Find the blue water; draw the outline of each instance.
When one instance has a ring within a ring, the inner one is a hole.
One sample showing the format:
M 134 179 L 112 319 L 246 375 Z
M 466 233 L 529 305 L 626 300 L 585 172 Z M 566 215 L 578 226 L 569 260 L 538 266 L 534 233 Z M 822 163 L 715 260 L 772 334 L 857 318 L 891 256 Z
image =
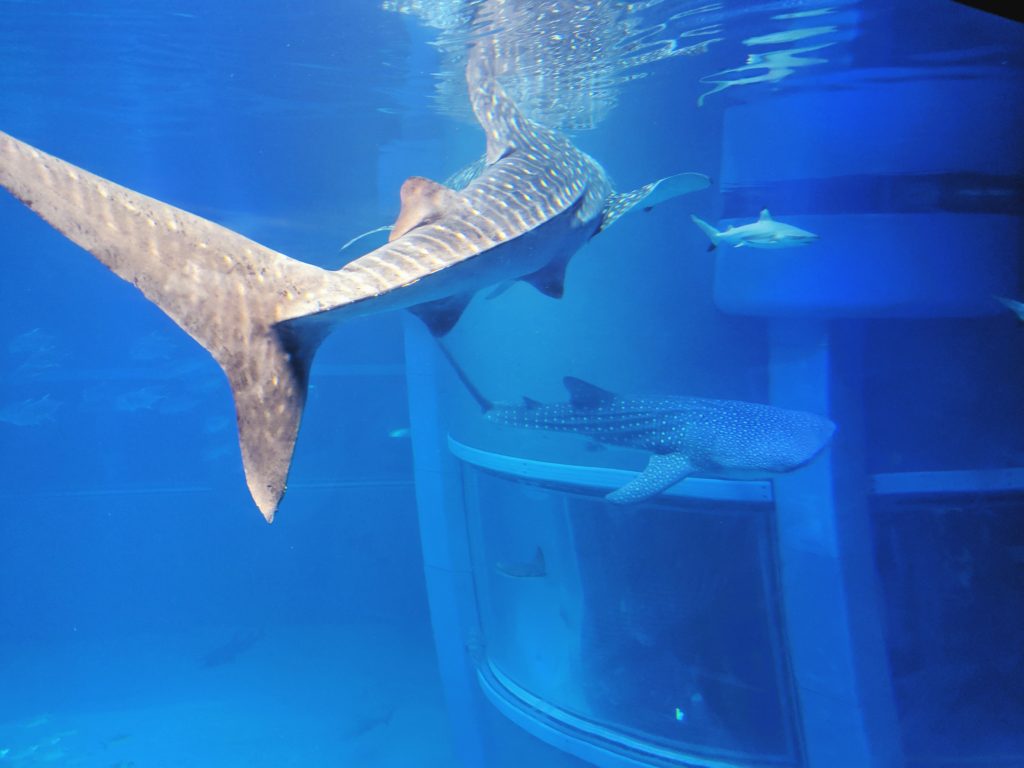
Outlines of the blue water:
M 652 393 L 751 401 L 827 414 L 840 427 L 828 456 L 775 480 L 766 500 L 667 495 L 629 512 L 610 507 L 584 480 L 544 480 L 536 466 L 500 464 L 508 456 L 560 466 L 641 470 L 646 458 L 543 432 L 497 430 L 484 420 L 415 320 L 392 312 L 341 325 L 318 352 L 286 499 L 273 526 L 263 523 L 245 488 L 229 389 L 215 362 L 143 297 L 4 193 L 0 197 L 0 468 L 0 766 L 582 766 L 660 750 L 665 766 L 698 760 L 794 766 L 1024 766 L 1024 341 L 1019 320 L 992 295 L 1024 300 L 1021 272 L 1024 153 L 1024 26 L 952 2 L 523 3 L 522 7 L 563 14 L 535 34 L 536 13 L 502 19 L 498 30 L 515 40 L 507 89 L 533 118 L 569 131 L 624 191 L 680 170 L 709 174 L 712 188 L 627 216 L 575 256 L 559 301 L 517 284 L 496 298 L 477 297 L 447 341 L 473 381 L 495 401 L 564 401 L 567 374 L 627 395 Z M 461 72 L 468 31 L 461 2 L 152 3 L 0 1 L 0 130 L 116 182 L 202 215 L 288 255 L 334 269 L 362 252 L 343 243 L 396 217 L 400 182 L 412 174 L 442 180 L 481 155 L 484 140 L 466 108 Z M 691 213 L 721 228 L 754 222 L 762 208 L 821 239 L 779 251 L 709 246 Z M 545 574 L 509 578 L 541 549 Z M 480 453 L 456 466 L 445 436 Z

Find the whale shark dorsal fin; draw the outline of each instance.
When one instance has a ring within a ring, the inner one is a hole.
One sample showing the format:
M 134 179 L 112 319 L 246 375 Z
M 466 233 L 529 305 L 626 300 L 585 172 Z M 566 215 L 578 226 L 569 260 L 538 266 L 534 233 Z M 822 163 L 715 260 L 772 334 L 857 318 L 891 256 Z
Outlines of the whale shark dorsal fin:
M 563 378 L 563 383 L 570 396 L 570 403 L 575 408 L 595 408 L 610 402 L 616 397 L 614 393 L 582 380 L 575 377 L 568 376 Z
M 655 496 L 686 477 L 694 471 L 694 467 L 686 455 L 682 453 L 653 454 L 645 469 L 625 485 L 605 497 L 614 504 L 630 504 L 644 501 Z
M 529 410 L 536 409 L 542 407 L 542 404 L 538 401 L 523 395 L 522 399 L 523 401 L 523 407 Z
M 773 221 L 772 217 L 768 209 L 766 208 L 760 212 L 759 221 L 765 222 L 766 221 Z
M 648 211 L 660 203 L 673 198 L 708 188 L 712 182 L 708 176 L 698 173 L 686 172 L 663 178 L 645 185 L 637 189 L 622 193 L 613 193 L 608 199 L 602 212 L 598 232 L 605 230 L 624 215 L 634 210 L 639 204 L 643 203 L 643 210 Z
M 443 185 L 423 177 L 414 176 L 407 178 L 400 189 L 401 209 L 388 238 L 389 242 L 401 237 L 416 228 L 430 223 L 440 218 L 462 202 L 461 196 L 455 191 Z

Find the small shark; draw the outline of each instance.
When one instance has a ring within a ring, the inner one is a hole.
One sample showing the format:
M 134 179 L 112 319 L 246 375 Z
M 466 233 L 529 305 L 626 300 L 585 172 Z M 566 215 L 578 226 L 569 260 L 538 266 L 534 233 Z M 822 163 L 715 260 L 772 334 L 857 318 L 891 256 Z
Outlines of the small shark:
M 836 428 L 831 420 L 815 414 L 751 402 L 679 396 L 626 398 L 572 376 L 562 379 L 570 401 L 547 405 L 525 397 L 522 405 L 495 404 L 485 399 L 472 383 L 444 345 L 440 345 L 459 376 L 490 422 L 513 427 L 580 434 L 600 443 L 639 449 L 652 454 L 645 469 L 627 484 L 607 495 L 608 500 L 617 504 L 632 504 L 648 500 L 690 475 L 724 478 L 761 478 L 792 471 L 809 463 L 827 447 Z
M 712 240 L 708 250 L 713 251 L 720 244 L 730 245 L 737 248 L 747 246 L 765 249 L 777 249 L 805 245 L 818 239 L 819 236 L 791 225 L 782 223 L 773 219 L 768 209 L 763 209 L 757 222 L 736 227 L 729 226 L 725 231 L 719 231 L 695 215 L 691 215 L 691 220 Z
M 542 548 L 538 545 L 531 560 L 527 561 L 497 561 L 494 566 L 497 572 L 509 578 L 541 578 L 547 575 L 545 555 Z
M 1024 302 L 1000 296 L 994 296 L 994 298 L 1005 306 L 1015 314 L 1020 322 L 1024 323 Z
M 561 297 L 568 259 L 586 242 L 641 202 L 648 206 L 667 197 L 706 188 L 711 181 L 703 174 L 680 174 L 616 195 L 604 169 L 562 134 L 527 118 L 507 95 L 494 73 L 501 71 L 495 48 L 476 44 L 467 54 L 466 77 L 471 107 L 486 136 L 486 156 L 460 191 L 414 175 L 400 187 L 401 209 L 387 243 L 333 272 L 289 258 L 222 226 L 113 183 L 0 133 L 0 184 L 50 224 L 137 288 L 211 353 L 225 371 L 234 395 L 242 458 L 250 493 L 266 520 L 271 522 L 283 496 L 306 397 L 309 371 L 316 349 L 338 322 L 387 310 L 410 309 L 439 337 L 452 328 L 477 290 L 511 280 L 524 280 L 548 296 Z
M 54 422 L 58 411 L 62 405 L 61 401 L 53 400 L 47 393 L 43 397 L 13 402 L 0 406 L 0 422 L 22 427 L 36 426 Z

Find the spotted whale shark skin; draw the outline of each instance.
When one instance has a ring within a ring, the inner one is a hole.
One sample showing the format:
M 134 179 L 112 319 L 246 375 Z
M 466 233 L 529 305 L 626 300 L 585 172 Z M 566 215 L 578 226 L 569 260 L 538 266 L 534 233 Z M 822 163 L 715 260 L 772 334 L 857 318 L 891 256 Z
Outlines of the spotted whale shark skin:
M 623 195 L 616 195 L 603 168 L 561 134 L 526 118 L 506 95 L 483 48 L 472 48 L 467 55 L 466 78 L 472 109 L 486 136 L 486 158 L 479 171 L 458 191 L 421 177 L 410 177 L 401 187 L 402 208 L 387 243 L 333 272 L 292 259 L 212 222 L 101 178 L 0 132 L 0 184 L 50 224 L 137 288 L 214 356 L 226 374 L 234 395 L 242 458 L 250 494 L 267 521 L 271 522 L 283 496 L 306 397 L 309 369 L 317 347 L 337 323 L 352 317 L 403 308 L 412 309 L 438 337 L 449 330 L 478 289 L 521 278 L 550 296 L 560 296 L 567 261 L 581 245 L 639 202 L 667 188 L 678 194 L 708 187 L 709 179 L 701 174 L 682 174 Z
M 755 478 L 790 472 L 809 463 L 829 445 L 836 426 L 828 419 L 811 413 L 750 402 L 679 396 L 653 397 L 623 397 L 572 376 L 563 379 L 570 400 L 549 405 L 526 399 L 522 405 L 485 404 L 486 418 L 493 423 L 520 428 L 571 433 L 585 436 L 598 443 L 638 449 L 652 453 L 646 468 L 627 484 L 607 495 L 608 500 L 617 504 L 631 504 L 648 500 L 690 475 L 723 478 Z

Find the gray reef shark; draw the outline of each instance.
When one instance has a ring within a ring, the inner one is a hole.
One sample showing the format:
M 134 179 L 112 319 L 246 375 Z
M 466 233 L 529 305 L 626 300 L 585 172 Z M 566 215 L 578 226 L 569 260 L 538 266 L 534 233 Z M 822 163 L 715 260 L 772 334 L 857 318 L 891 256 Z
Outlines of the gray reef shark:
M 469 50 L 466 77 L 472 110 L 486 136 L 486 159 L 461 191 L 419 177 L 409 177 L 400 188 L 401 209 L 387 243 L 333 272 L 289 258 L 212 222 L 103 179 L 0 133 L 0 184 L 50 224 L 137 288 L 210 352 L 225 371 L 234 395 L 241 450 L 248 487 L 263 516 L 271 522 L 283 495 L 306 398 L 309 371 L 316 348 L 339 321 L 387 310 L 411 309 L 438 337 L 449 331 L 477 290 L 511 280 L 524 280 L 550 296 L 561 296 L 567 262 L 580 246 L 643 200 L 645 207 L 666 196 L 707 188 L 707 176 L 684 173 L 624 194 L 615 194 L 604 168 L 561 134 L 526 117 L 497 82 L 495 60 L 477 46 Z
M 807 464 L 828 446 L 836 428 L 831 420 L 815 414 L 751 402 L 680 396 L 648 397 L 623 397 L 572 376 L 562 379 L 570 401 L 547 404 L 526 398 L 521 405 L 495 404 L 486 399 L 472 383 L 444 345 L 440 345 L 457 373 L 490 422 L 511 427 L 571 433 L 585 436 L 598 443 L 638 449 L 652 453 L 645 470 L 605 498 L 616 504 L 630 504 L 648 500 L 690 475 L 720 478 L 754 479 L 789 472 Z
M 819 236 L 797 227 L 774 220 L 767 209 L 762 209 L 758 221 L 736 227 L 729 226 L 725 231 L 719 231 L 695 215 L 691 215 L 691 220 L 712 240 L 708 250 L 712 251 L 719 245 L 729 245 L 737 248 L 745 246 L 766 249 L 777 249 L 805 245 L 818 239 Z

